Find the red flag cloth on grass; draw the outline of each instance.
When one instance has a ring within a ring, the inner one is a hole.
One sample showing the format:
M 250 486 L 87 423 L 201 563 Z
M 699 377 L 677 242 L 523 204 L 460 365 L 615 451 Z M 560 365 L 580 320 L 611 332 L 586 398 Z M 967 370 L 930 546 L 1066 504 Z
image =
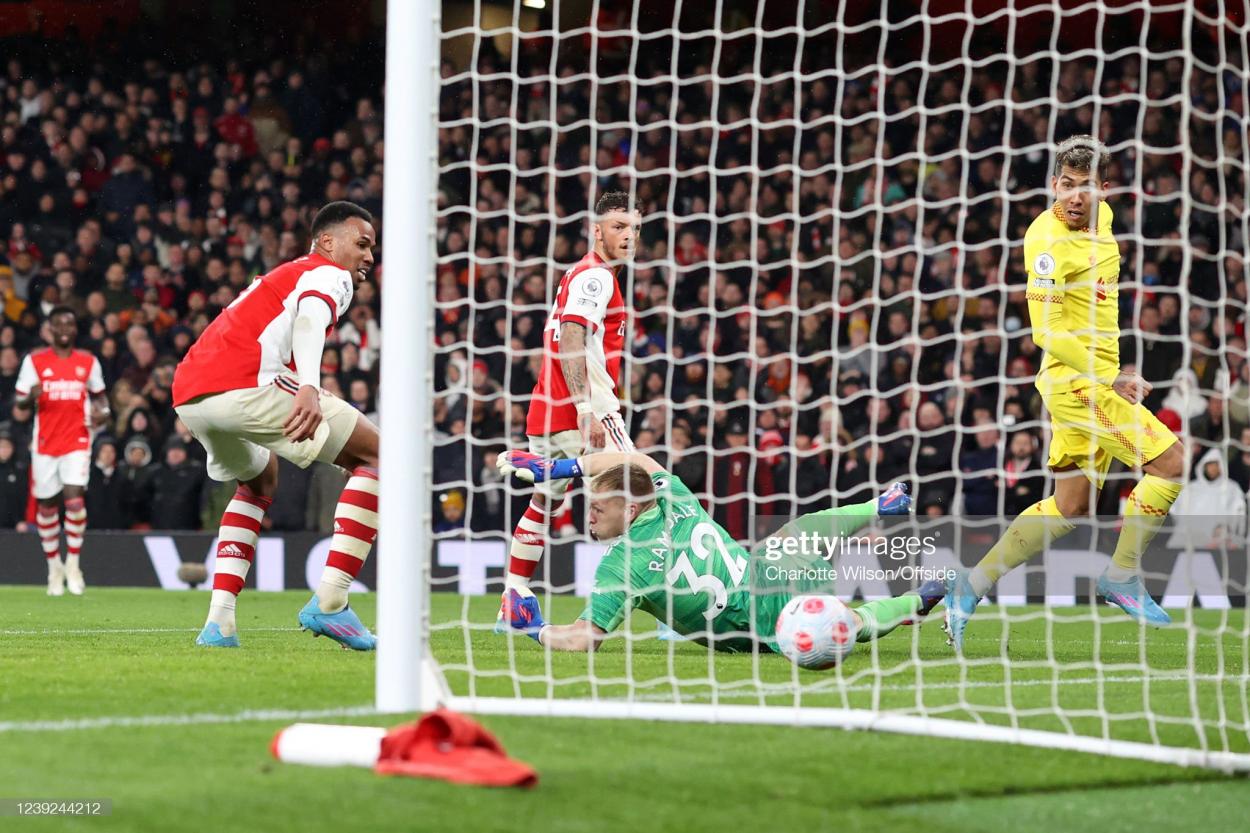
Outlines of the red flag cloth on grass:
M 374 771 L 380 774 L 433 778 L 458 783 L 491 786 L 533 787 L 538 783 L 537 773 L 525 763 L 511 759 L 493 735 L 471 718 L 446 709 L 440 709 L 424 716 L 419 721 L 394 728 L 382 739 L 381 752 Z

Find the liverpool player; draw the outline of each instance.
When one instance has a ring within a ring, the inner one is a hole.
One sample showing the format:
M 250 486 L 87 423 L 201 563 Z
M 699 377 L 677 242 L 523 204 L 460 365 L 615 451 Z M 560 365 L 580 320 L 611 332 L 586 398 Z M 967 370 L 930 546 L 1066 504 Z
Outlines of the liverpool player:
M 571 459 L 603 448 L 624 452 L 634 450 L 620 415 L 620 403 L 617 391 L 628 315 L 617 280 L 619 269 L 632 256 L 641 216 L 625 192 L 607 192 L 597 201 L 592 226 L 594 248 L 561 278 L 544 332 L 544 360 L 528 414 L 526 427 L 530 451 L 550 459 Z M 539 484 L 513 533 L 505 582 L 505 597 L 511 587 L 528 596 L 528 587 L 546 545 L 550 518 L 560 515 L 571 480 L 559 479 Z
M 352 406 L 319 388 L 320 366 L 325 336 L 350 306 L 355 284 L 363 280 L 373 265 L 374 230 L 370 213 L 349 201 L 325 205 L 313 219 L 311 253 L 280 266 L 257 280 L 211 323 L 177 368 L 172 391 L 177 414 L 208 452 L 208 475 L 219 481 L 237 480 L 239 485 L 222 518 L 217 547 L 215 577 L 208 618 L 196 642 L 209 647 L 238 647 L 234 608 L 249 571 L 264 515 L 277 488 L 278 456 L 305 468 L 315 461 L 333 463 L 352 472 L 337 506 L 331 547 L 317 592 L 297 615 L 300 626 L 355 650 L 373 650 L 377 641 L 348 605 L 348 592 L 376 537 L 378 429 Z
M 100 364 L 93 354 L 73 348 L 77 337 L 77 320 L 72 308 L 58 306 L 50 312 L 48 320 L 53 346 L 26 355 L 17 378 L 15 410 L 23 415 L 35 409 L 35 423 L 32 435 L 31 459 L 32 492 L 37 501 L 36 524 L 48 566 L 48 595 L 61 596 L 66 586 L 73 595 L 82 595 L 85 585 L 79 562 L 87 520 L 84 497 L 91 466 L 91 427 L 101 425 L 110 413 Z M 64 565 L 60 556 L 60 510 L 63 502 L 65 511 L 66 553 Z
M 1179 439 L 1141 403 L 1152 387 L 1135 372 L 1121 368 L 1119 357 L 1119 247 L 1112 231 L 1112 210 L 1100 197 L 1108 190 L 1110 159 L 1107 148 L 1091 135 L 1074 135 L 1059 145 L 1051 185 L 1056 201 L 1032 222 L 1023 241 L 1028 280 L 1026 293 L 1035 342 L 1047 352 L 1036 383 L 1053 423 L 1048 465 L 1056 474 L 1054 495 L 1025 509 L 972 572 L 961 572 L 950 584 L 946 604 L 946 626 L 955 649 L 962 652 L 965 626 L 983 596 L 1003 574 L 1033 557 L 1051 542 L 1075 529 L 1074 519 L 1087 515 L 1092 495 L 1099 493 L 1113 458 L 1145 474 L 1129 495 L 1123 525 L 1111 563 L 1096 583 L 1097 593 L 1139 622 L 1160 626 L 1170 623 L 1170 616 L 1147 594 L 1138 569 L 1142 553 L 1167 516 L 1183 485 L 1185 459 Z

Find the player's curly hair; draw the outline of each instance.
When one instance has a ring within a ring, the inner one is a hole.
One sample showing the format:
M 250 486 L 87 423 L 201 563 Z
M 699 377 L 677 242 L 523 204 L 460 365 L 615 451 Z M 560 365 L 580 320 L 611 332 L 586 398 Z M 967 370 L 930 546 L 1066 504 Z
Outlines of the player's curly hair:
M 601 195 L 595 205 L 595 212 L 596 218 L 601 218 L 606 214 L 612 211 L 622 211 L 629 212 L 633 210 L 632 200 L 627 192 L 619 191 L 609 191 Z
M 1109 178 L 1111 158 L 1106 145 L 1090 134 L 1077 134 L 1065 139 L 1056 149 L 1054 175 L 1060 176 L 1064 167 L 1083 172 L 1089 172 L 1096 161 L 1098 182 L 1105 181 Z
M 352 218 L 358 218 L 372 224 L 373 220 L 372 214 L 364 208 L 349 201 L 334 201 L 323 206 L 315 216 L 311 229 L 311 237 L 315 240 L 319 234 L 327 229 L 340 224 Z

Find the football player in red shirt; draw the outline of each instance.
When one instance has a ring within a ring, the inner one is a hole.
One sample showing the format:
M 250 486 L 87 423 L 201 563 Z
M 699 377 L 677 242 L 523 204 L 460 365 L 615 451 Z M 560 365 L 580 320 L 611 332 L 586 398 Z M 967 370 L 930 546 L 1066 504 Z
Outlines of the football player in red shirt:
M 59 305 L 47 316 L 52 346 L 31 352 L 23 360 L 16 385 L 15 417 L 22 419 L 35 410 L 31 452 L 32 491 L 37 503 L 36 524 L 48 565 L 48 595 L 61 596 L 67 587 L 73 595 L 82 595 L 86 586 L 79 563 L 87 520 L 84 497 L 91 466 L 91 428 L 100 426 L 108 419 L 109 409 L 100 363 L 92 353 L 74 348 L 77 336 L 77 320 L 73 309 Z M 65 511 L 66 556 L 63 564 L 60 556 L 61 504 Z
M 305 468 L 315 461 L 335 464 L 352 472 L 336 508 L 333 540 L 318 590 L 297 616 L 300 626 L 355 650 L 373 650 L 377 641 L 348 604 L 348 593 L 370 550 L 377 531 L 377 464 L 379 435 L 377 427 L 350 405 L 320 388 L 320 369 L 325 337 L 350 306 L 356 284 L 364 280 L 374 263 L 375 232 L 369 212 L 352 202 L 327 203 L 313 219 L 311 253 L 280 266 L 258 279 L 209 325 L 177 368 L 172 392 L 176 413 L 208 452 L 208 475 L 218 481 L 238 480 L 239 486 L 222 519 L 216 554 L 214 584 L 208 617 L 196 643 L 208 647 L 239 647 L 234 608 L 252 562 L 263 518 L 277 488 L 278 456 Z
M 628 313 L 617 279 L 620 267 L 632 258 L 641 219 L 626 192 L 607 192 L 597 201 L 592 225 L 593 249 L 562 276 L 544 332 L 544 360 L 528 414 L 526 430 L 530 451 L 550 459 L 573 458 L 602 449 L 629 453 L 635 450 L 620 414 L 619 385 L 625 338 L 629 326 Z M 509 588 L 530 596 L 528 586 L 545 549 L 551 518 L 559 515 L 571 480 L 561 478 L 534 490 L 530 504 L 514 529 L 505 580 L 504 599 Z M 502 607 L 496 631 L 503 630 Z

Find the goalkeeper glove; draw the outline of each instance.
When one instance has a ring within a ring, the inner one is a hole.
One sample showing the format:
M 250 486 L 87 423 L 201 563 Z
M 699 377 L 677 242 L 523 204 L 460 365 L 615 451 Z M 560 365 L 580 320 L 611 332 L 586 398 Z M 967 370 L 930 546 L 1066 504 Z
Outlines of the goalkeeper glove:
M 553 460 L 526 451 L 510 450 L 499 456 L 497 460 L 497 467 L 504 476 L 515 474 L 519 479 L 531 483 L 536 483 L 582 476 L 583 472 L 577 459 L 563 459 Z
M 514 588 L 510 588 L 504 596 L 502 608 L 503 617 L 513 629 L 520 630 L 541 644 L 540 635 L 541 630 L 546 624 L 543 619 L 537 598 L 532 595 L 524 596 Z

